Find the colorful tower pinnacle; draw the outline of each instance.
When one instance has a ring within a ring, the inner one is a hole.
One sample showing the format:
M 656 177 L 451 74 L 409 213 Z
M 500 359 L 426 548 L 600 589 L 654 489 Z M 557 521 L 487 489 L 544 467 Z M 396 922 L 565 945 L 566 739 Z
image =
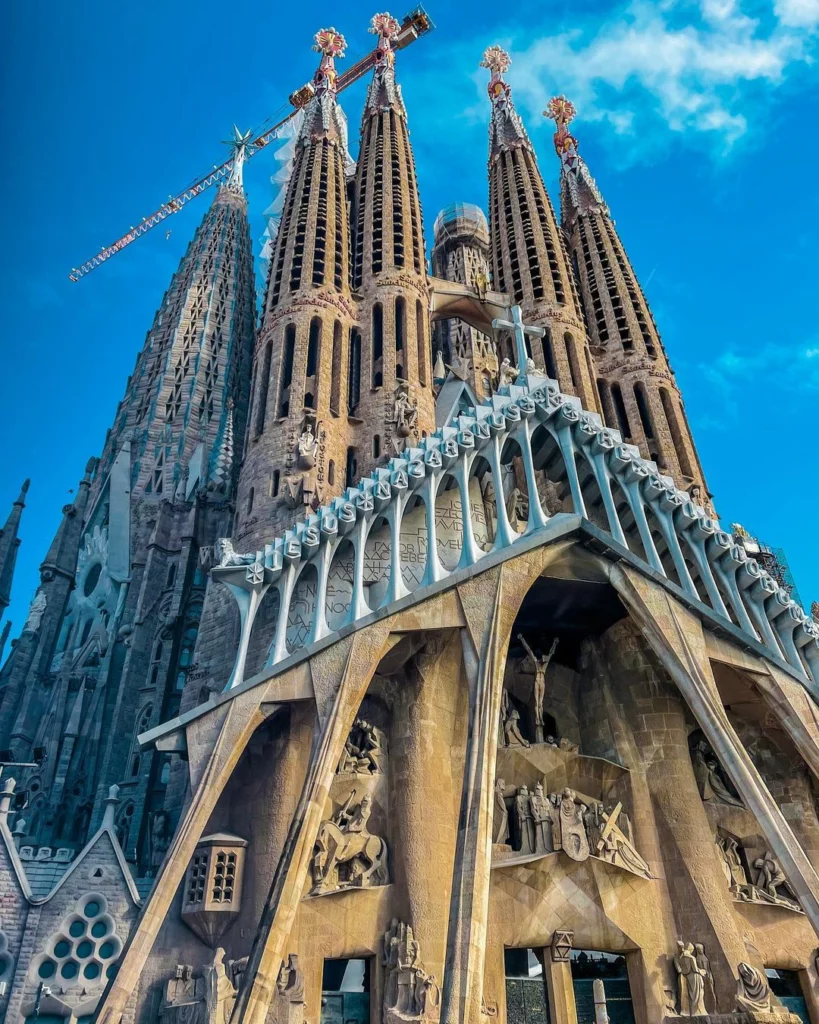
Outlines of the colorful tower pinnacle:
M 343 488 L 348 436 L 346 393 L 350 337 L 357 313 L 350 296 L 349 273 L 350 242 L 346 173 L 352 165 L 347 149 L 347 123 L 336 97 L 336 59 L 343 56 L 346 44 L 343 36 L 331 27 L 316 32 L 314 49 L 322 55 L 311 85 L 312 96 L 305 105 L 279 229 L 274 241 L 262 323 L 256 346 L 251 422 L 241 476 L 235 532 L 239 544 L 253 547 L 273 528 L 288 525 Z
M 598 405 L 586 330 L 565 243 L 537 164 L 535 152 L 511 98 L 511 89 L 503 76 L 512 63 L 508 54 L 497 45 L 487 48 L 481 65 L 491 72 L 488 94 L 492 105 L 489 156 L 489 196 L 493 278 L 494 288 L 509 295 L 513 303 L 521 305 L 528 322 L 547 328 L 544 339 L 532 341 L 532 358 L 558 381 L 563 391 L 577 395 L 588 409 L 596 410 Z
M 0 530 L 0 617 L 10 602 L 12 581 L 17 555 L 17 551 L 21 542 L 17 535 L 27 492 L 30 484 L 30 480 L 26 480 L 23 485 L 18 499 L 14 502 L 6 523 Z
M 651 458 L 682 487 L 700 487 L 701 504 L 707 496 L 705 481 L 680 394 L 649 307 L 597 184 L 578 150 L 578 142 L 568 129 L 577 112 L 571 102 L 561 96 L 552 99 L 543 115 L 556 121 L 555 147 L 561 162 L 561 205 L 562 219 L 583 301 L 597 373 L 597 387 L 606 424 L 620 430 L 625 440 L 638 445 L 644 457 Z
M 434 401 L 431 378 L 427 271 L 421 207 L 405 107 L 396 80 L 393 41 L 401 26 L 388 13 L 373 16 L 370 31 L 378 36 L 377 59 L 363 111 L 359 157 L 355 177 L 353 205 L 353 287 L 360 297 L 361 353 L 357 374 L 351 376 L 350 398 L 351 414 L 363 423 L 356 444 L 347 461 L 347 482 L 369 469 L 380 458 L 392 456 L 434 428 Z M 408 421 L 398 409 L 406 406 L 413 410 Z

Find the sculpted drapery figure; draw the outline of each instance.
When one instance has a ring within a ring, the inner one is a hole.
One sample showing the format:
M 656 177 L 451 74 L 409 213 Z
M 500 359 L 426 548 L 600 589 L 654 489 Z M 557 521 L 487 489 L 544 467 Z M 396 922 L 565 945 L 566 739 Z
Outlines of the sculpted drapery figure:
M 543 708 L 545 692 L 545 680 L 546 672 L 558 645 L 558 638 L 554 639 L 548 653 L 544 655 L 536 655 L 520 632 L 518 638 L 527 653 L 528 658 L 532 662 L 535 674 L 534 687 L 534 706 L 536 735 L 535 740 L 539 743 L 544 742 L 544 713 Z
M 563 850 L 571 859 L 578 861 L 585 861 L 590 855 L 590 851 L 584 818 L 587 809 L 584 804 L 575 802 L 576 793 L 567 786 L 562 792 L 559 803 L 560 843 Z
M 522 736 L 519 725 L 520 715 L 510 698 L 505 687 L 502 692 L 501 705 L 501 726 L 503 746 L 517 746 L 530 747 L 530 743 Z
M 382 774 L 383 770 L 382 762 L 386 752 L 386 737 L 382 730 L 361 718 L 357 718 L 344 746 L 337 770 L 339 774 L 351 773 L 369 775 Z
M 531 797 L 530 803 L 534 828 L 535 842 L 535 853 L 541 853 L 552 852 L 552 825 L 551 804 L 544 792 L 542 783 L 538 782 Z
M 748 879 L 738 851 L 738 841 L 730 835 L 717 835 L 717 844 L 725 865 L 724 869 L 729 886 L 733 890 L 737 890 L 741 887 L 747 885 Z
M 760 1011 L 765 1012 L 770 1010 L 771 995 L 767 980 L 758 969 L 744 962 L 740 962 L 738 966 L 737 1007 L 738 1011 Z
M 421 959 L 419 942 L 414 938 L 412 927 L 394 918 L 384 935 L 382 946 L 382 963 L 385 973 L 383 1016 L 385 1023 L 393 1021 L 421 1020 L 436 1021 L 440 1015 L 440 991 L 434 975 L 427 972 Z
M 528 788 L 525 784 L 519 789 L 515 798 L 515 805 L 516 821 L 520 844 L 520 853 L 529 854 L 535 852 L 535 829 L 530 794 Z
M 743 807 L 742 802 L 733 787 L 708 742 L 698 731 L 690 737 L 692 763 L 702 799 L 706 801 L 710 800 L 724 803 L 732 806 Z
M 678 977 L 678 1004 L 679 1015 L 684 1017 L 706 1015 L 704 998 L 705 994 L 705 970 L 698 964 L 692 943 L 686 944 L 678 940 L 678 951 L 673 960 Z
M 499 777 L 495 782 L 494 795 L 493 834 L 493 844 L 506 844 L 509 839 L 509 815 L 505 800 L 505 780 Z

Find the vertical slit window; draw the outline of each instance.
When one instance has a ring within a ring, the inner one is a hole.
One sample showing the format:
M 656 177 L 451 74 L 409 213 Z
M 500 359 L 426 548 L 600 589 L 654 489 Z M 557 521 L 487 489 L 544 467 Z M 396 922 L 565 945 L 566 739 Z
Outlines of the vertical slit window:
M 405 259 L 404 246 L 404 218 L 401 167 L 399 157 L 397 123 L 397 117 L 394 110 L 390 110 L 389 116 L 392 207 L 393 255 L 394 266 L 400 267 L 404 266 Z
M 376 135 L 372 205 L 372 272 L 375 276 L 383 270 L 383 174 L 384 140 L 383 136 L 384 122 L 380 116 L 374 119 Z
M 372 371 L 371 375 L 372 387 L 376 388 L 383 385 L 383 308 L 380 303 L 376 303 L 373 308 L 371 326 L 372 335 L 371 340 L 371 359 Z
M 418 377 L 421 386 L 427 386 L 427 349 L 425 323 L 426 319 L 423 305 L 420 300 L 416 300 L 416 329 L 417 343 Z
M 318 377 L 320 361 L 320 353 L 322 322 L 319 317 L 313 317 L 310 323 L 308 341 L 306 373 L 304 406 L 310 408 L 316 408 L 318 392 Z
M 296 328 L 294 324 L 289 324 L 285 331 L 281 377 L 279 408 L 278 414 L 280 418 L 288 416 L 290 407 L 290 389 L 291 385 L 296 335 Z
M 406 328 L 406 304 L 404 298 L 399 296 L 395 301 L 395 346 L 396 352 L 402 351 L 404 347 L 404 343 Z
M 567 333 L 564 336 L 564 343 L 566 348 L 569 366 L 571 383 L 576 395 L 582 398 L 582 373 L 580 364 L 577 355 L 575 340 L 571 334 Z
M 361 335 L 359 329 L 352 327 L 350 331 L 348 389 L 348 411 L 351 415 L 356 409 L 360 401 L 361 379 Z
M 262 434 L 264 430 L 266 417 L 272 356 L 272 342 L 268 342 L 265 348 L 261 366 L 261 375 L 259 380 L 255 431 L 257 436 Z
M 607 384 L 602 378 L 597 378 L 597 387 L 600 398 L 603 417 L 605 424 L 611 429 L 619 429 L 612 402 L 611 393 Z
M 312 285 L 321 286 L 325 281 L 328 216 L 328 165 L 330 153 L 330 142 L 325 139 L 320 142 L 320 164 L 318 194 L 318 200 L 315 219 L 312 276 Z
M 557 381 L 558 377 L 556 364 L 551 337 L 551 333 L 548 328 L 542 339 L 544 362 L 548 377 Z
M 663 409 L 669 428 L 681 471 L 685 477 L 693 478 L 692 468 L 685 442 L 671 396 L 666 389 L 660 388 L 659 393 Z
M 611 388 L 611 394 L 617 420 L 618 427 L 624 439 L 629 439 L 631 436 L 631 431 L 627 413 L 620 386 L 619 384 L 614 383 Z
M 639 415 L 646 439 L 653 439 L 655 435 L 645 390 L 642 384 L 639 383 L 634 386 L 634 393 Z
M 345 487 L 352 487 L 356 481 L 358 468 L 357 465 L 357 455 L 355 447 L 348 447 L 346 457 Z
M 379 459 L 381 452 L 381 442 L 380 435 L 377 434 L 373 436 L 372 448 L 373 459 Z
M 342 360 L 343 356 L 342 349 L 342 324 L 335 320 L 333 334 L 331 381 L 330 410 L 333 415 L 338 416 L 340 411 L 341 391 Z

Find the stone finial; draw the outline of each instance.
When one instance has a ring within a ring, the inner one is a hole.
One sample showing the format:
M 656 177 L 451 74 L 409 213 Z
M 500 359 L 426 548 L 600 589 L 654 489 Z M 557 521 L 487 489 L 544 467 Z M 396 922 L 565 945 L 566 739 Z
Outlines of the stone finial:
M 14 777 L 8 777 L 0 782 L 0 824 L 6 824 L 16 784 Z
M 480 67 L 487 68 L 494 75 L 502 75 L 507 71 L 511 65 L 511 58 L 507 52 L 497 45 L 492 45 L 485 50 L 482 59 L 480 63 Z
M 102 823 L 102 827 L 114 831 L 115 823 L 115 814 L 116 808 L 119 802 L 119 793 L 120 787 L 114 783 L 109 789 L 108 795 L 105 799 L 105 808 Z
M 12 837 L 16 848 L 19 852 L 23 840 L 27 833 L 27 822 L 23 817 L 18 817 L 15 825 L 11 832 Z

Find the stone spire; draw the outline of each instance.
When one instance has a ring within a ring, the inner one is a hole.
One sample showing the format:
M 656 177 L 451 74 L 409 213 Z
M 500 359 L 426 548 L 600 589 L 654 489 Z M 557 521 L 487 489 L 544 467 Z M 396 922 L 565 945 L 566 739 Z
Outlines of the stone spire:
M 26 496 L 30 483 L 28 479 L 23 483 L 19 497 L 13 504 L 5 525 L 0 530 L 0 616 L 10 602 L 12 582 L 17 555 L 17 551 L 21 542 L 18 533 Z
M 350 240 L 346 175 L 351 162 L 348 152 L 346 119 L 336 99 L 336 59 L 344 56 L 345 38 L 332 27 L 316 33 L 314 47 L 321 55 L 304 108 L 279 229 L 274 241 L 262 323 L 256 343 L 251 423 L 239 485 L 235 536 L 242 545 L 262 544 L 272 531 L 298 520 L 312 507 L 343 489 L 348 436 L 346 393 L 349 338 L 357 313 L 350 294 L 349 271 Z
M 206 485 L 208 463 L 224 432 L 228 399 L 234 400 L 235 433 L 240 447 L 246 425 L 254 322 L 253 268 L 246 198 L 242 185 L 242 168 L 249 136 L 234 130 L 234 165 L 228 181 L 217 191 L 173 277 L 143 345 L 105 445 L 99 475 L 101 485 L 125 444 L 130 440 L 131 495 L 163 500 L 173 499 L 181 466 L 188 465 L 200 473 L 200 486 Z
M 233 137 L 224 143 L 233 149 L 233 164 L 230 174 L 225 186 L 244 195 L 243 177 L 243 168 L 246 158 L 248 146 L 250 145 L 252 134 L 251 130 L 243 134 L 235 124 L 233 130 Z
M 551 100 L 544 114 L 556 122 L 554 142 L 561 165 L 561 208 L 563 225 L 575 269 L 590 336 L 603 415 L 608 425 L 620 430 L 625 440 L 638 445 L 644 457 L 652 459 L 683 488 L 699 486 L 702 505 L 707 495 L 705 481 L 680 394 L 650 309 L 600 190 L 580 153 L 577 140 L 568 128 L 577 113 L 571 102 L 561 95 Z
M 1 633 L 0 631 L 0 665 L 2 665 L 4 651 L 10 633 L 12 622 L 7 619 L 3 625 Z
M 383 458 L 393 456 L 434 428 L 434 397 L 432 393 L 428 279 L 421 207 L 404 103 L 396 81 L 394 41 L 401 27 L 393 16 L 384 13 L 373 16 L 369 30 L 377 36 L 376 61 L 362 116 L 359 155 L 353 192 L 353 286 L 360 298 L 360 357 L 351 368 L 350 413 L 363 423 L 347 463 L 345 477 L 348 484 Z M 402 411 L 406 405 L 411 410 L 408 420 Z
M 490 125 L 489 166 L 489 205 L 493 279 L 495 289 L 509 294 L 512 303 L 521 306 L 528 323 L 544 327 L 547 334 L 531 343 L 532 357 L 565 391 L 579 397 L 587 409 L 598 410 L 586 329 L 565 243 L 539 169 L 534 149 L 512 101 L 510 88 L 504 77 L 511 64 L 509 55 L 496 45 L 485 50 L 482 66 L 488 68 L 491 75 L 488 91 L 492 109 Z M 502 354 L 515 358 L 512 348 Z

